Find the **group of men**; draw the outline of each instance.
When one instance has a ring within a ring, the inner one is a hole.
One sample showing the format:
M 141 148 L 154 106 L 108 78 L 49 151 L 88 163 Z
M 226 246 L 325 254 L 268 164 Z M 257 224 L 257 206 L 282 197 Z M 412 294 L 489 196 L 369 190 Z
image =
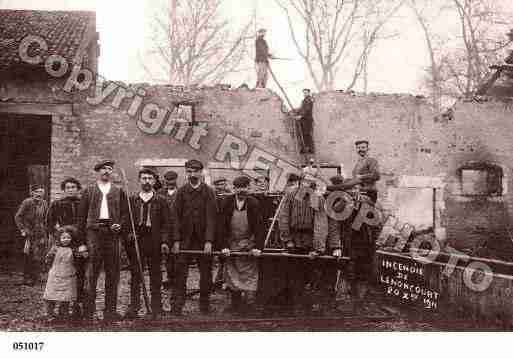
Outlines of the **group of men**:
M 97 181 L 81 191 L 81 182 L 71 177 L 62 182 L 64 197 L 53 202 L 48 209 L 43 199 L 44 190 L 37 186 L 33 188 L 32 197 L 23 202 L 15 217 L 19 228 L 26 241 L 24 253 L 26 258 L 25 279 L 29 285 L 38 277 L 37 259 L 47 248 L 41 248 L 46 233 L 51 234 L 60 227 L 66 225 L 76 225 L 80 237 L 78 251 L 85 259 L 77 263 L 78 299 L 73 311 L 75 318 L 93 319 L 96 309 L 97 282 L 102 266 L 105 272 L 105 305 L 103 315 L 104 320 L 118 320 L 123 318 L 117 311 L 117 302 L 120 271 L 121 246 L 126 251 L 131 273 L 130 291 L 131 297 L 129 308 L 123 317 L 133 319 L 140 315 L 142 270 L 148 269 L 150 280 L 151 311 L 146 314 L 157 320 L 163 314 L 161 293 L 162 281 L 161 263 L 163 258 L 167 259 L 168 285 L 172 288 L 171 313 L 177 316 L 182 315 L 186 299 L 186 285 L 190 262 L 195 261 L 199 270 L 199 310 L 204 314 L 211 312 L 210 300 L 213 284 L 212 269 L 214 249 L 220 251 L 224 262 L 223 280 L 231 295 L 230 309 L 239 312 L 253 305 L 259 281 L 258 257 L 262 255 L 266 233 L 261 205 L 250 193 L 250 178 L 243 176 L 234 179 L 232 192 L 226 189 L 226 180 L 215 182 L 216 190 L 205 183 L 203 175 L 203 163 L 193 159 L 185 163 L 185 184 L 178 188 L 176 171 L 164 173 L 164 187 L 155 191 L 158 175 L 152 169 L 144 168 L 138 172 L 139 191 L 129 196 L 111 181 L 115 161 L 102 161 L 95 166 Z M 278 213 L 279 231 L 286 253 L 306 254 L 313 258 L 323 253 L 340 258 L 350 246 L 345 243 L 346 226 L 328 217 L 324 209 L 324 199 L 313 192 L 305 196 L 297 196 L 298 191 L 309 183 L 300 176 L 291 175 Z M 291 308 L 301 311 L 310 309 L 318 297 L 317 304 L 333 296 L 336 274 L 336 268 L 321 262 L 290 258 L 283 269 L 287 278 L 286 287 Z M 376 159 L 368 158 L 368 141 L 359 141 L 356 145 L 360 158 L 349 181 L 338 176 L 332 179 L 333 185 L 328 190 L 346 190 L 357 187 L 375 203 L 377 191 L 374 183 L 380 178 Z M 368 279 L 368 274 L 357 273 L 367 271 L 372 253 L 371 242 L 355 255 L 354 278 Z M 306 286 L 313 290 L 309 295 Z M 185 254 L 181 250 L 194 252 Z

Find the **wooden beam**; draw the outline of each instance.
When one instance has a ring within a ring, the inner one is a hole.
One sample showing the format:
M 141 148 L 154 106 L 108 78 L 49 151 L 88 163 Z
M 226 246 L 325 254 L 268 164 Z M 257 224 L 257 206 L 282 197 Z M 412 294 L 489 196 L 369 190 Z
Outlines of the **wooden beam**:
M 0 102 L 0 113 L 32 114 L 39 115 L 58 115 L 73 116 L 73 108 L 72 104 L 57 104 L 35 103 L 4 103 Z

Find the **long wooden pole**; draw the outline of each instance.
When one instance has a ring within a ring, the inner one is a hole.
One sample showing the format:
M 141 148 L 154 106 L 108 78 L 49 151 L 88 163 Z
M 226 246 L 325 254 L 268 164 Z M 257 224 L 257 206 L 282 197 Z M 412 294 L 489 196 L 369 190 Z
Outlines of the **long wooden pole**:
M 142 263 L 141 259 L 140 250 L 138 239 L 135 229 L 135 225 L 130 200 L 128 188 L 128 183 L 127 179 L 126 174 L 123 168 L 120 168 L 122 175 L 126 193 L 128 206 L 130 220 L 131 222 L 132 234 L 134 238 L 134 242 L 135 246 L 137 262 L 138 265 L 140 278 L 143 290 L 143 296 L 146 308 L 148 313 L 151 313 L 151 308 L 147 290 L 146 289 L 145 281 Z
M 337 257 L 325 255 L 317 256 L 313 257 L 309 255 L 298 254 L 294 254 L 285 252 L 279 253 L 270 253 L 262 252 L 259 256 L 255 256 L 250 252 L 242 252 L 234 251 L 230 252 L 230 256 L 251 257 L 259 258 L 257 257 L 284 258 L 309 259 L 333 260 L 348 261 L 351 259 L 348 257 Z M 223 255 L 223 253 L 219 251 L 215 251 L 209 254 L 205 254 L 203 250 L 180 250 L 178 254 L 191 255 Z

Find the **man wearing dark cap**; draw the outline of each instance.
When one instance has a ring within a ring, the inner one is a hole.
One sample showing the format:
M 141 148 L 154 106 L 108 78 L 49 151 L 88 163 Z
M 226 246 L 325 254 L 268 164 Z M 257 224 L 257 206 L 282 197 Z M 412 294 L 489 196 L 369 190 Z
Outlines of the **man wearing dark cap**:
M 43 185 L 32 185 L 30 189 L 31 196 L 22 202 L 15 215 L 15 222 L 25 240 L 23 252 L 24 254 L 24 285 L 33 285 L 37 283 L 40 277 L 40 273 L 42 268 L 42 262 L 48 248 L 48 242 L 46 230 L 46 218 L 48 207 L 46 200 L 44 199 L 45 191 Z
M 245 176 L 239 176 L 233 182 L 235 194 L 223 198 L 220 205 L 220 234 L 221 241 L 220 246 L 224 255 L 230 257 L 230 251 L 243 251 L 250 252 L 254 256 L 259 256 L 264 246 L 264 228 L 261 208 L 257 199 L 247 194 L 251 180 Z M 242 257 L 228 258 L 224 268 L 224 280 L 231 293 L 231 310 L 237 313 L 242 312 L 242 293 L 246 295 L 247 303 L 254 302 L 258 281 L 258 264 L 255 259 Z
M 302 101 L 300 109 L 296 112 L 301 116 L 300 120 L 301 130 L 303 136 L 304 148 L 302 149 L 304 153 L 309 153 L 313 151 L 313 138 L 312 134 L 313 128 L 313 105 L 314 101 L 310 90 L 305 88 L 303 91 L 304 98 Z
M 169 210 L 169 239 L 168 241 L 171 245 L 174 241 L 173 238 L 174 230 L 176 223 L 176 213 L 174 207 L 174 203 L 176 198 L 177 188 L 177 183 L 178 175 L 175 171 L 171 170 L 164 173 L 164 181 L 163 188 L 158 192 L 167 202 Z M 167 281 L 163 283 L 165 288 L 173 288 L 173 285 L 176 274 L 175 273 L 175 269 L 176 265 L 174 256 L 168 255 L 166 261 Z
M 121 319 L 116 310 L 117 304 L 117 297 L 120 269 L 120 237 L 129 230 L 128 201 L 125 191 L 111 183 L 111 176 L 113 171 L 114 161 L 107 160 L 97 163 L 94 168 L 98 175 L 98 179 L 96 183 L 86 188 L 82 194 L 79 206 L 78 224 L 83 244 L 87 246 L 89 258 L 86 264 L 84 309 L 84 317 L 92 321 L 95 310 L 97 280 L 103 265 L 105 272 L 105 299 L 104 320 L 116 320 Z
M 203 250 L 206 255 L 188 257 L 184 255 L 178 256 L 174 298 L 175 296 L 173 311 L 174 315 L 181 315 L 185 302 L 186 286 L 189 259 L 195 259 L 198 264 L 200 275 L 200 309 L 202 313 L 208 313 L 210 309 L 210 295 L 212 284 L 212 248 L 216 233 L 216 226 L 217 208 L 214 190 L 202 181 L 203 164 L 199 161 L 194 159 L 186 162 L 185 167 L 187 183 L 178 190 L 175 202 L 175 211 L 177 215 L 177 226 L 175 226 L 174 236 L 173 253 L 178 254 L 180 249 L 191 250 Z
M 373 203 L 376 203 L 377 199 L 377 190 L 376 183 L 380 178 L 378 161 L 368 155 L 369 147 L 369 142 L 366 140 L 359 140 L 355 142 L 356 148 L 359 158 L 352 172 L 352 176 L 359 186 L 360 191 L 370 197 Z
M 327 234 L 327 218 L 320 203 L 322 199 L 311 189 L 309 185 L 300 181 L 298 186 L 287 191 L 283 198 L 282 207 L 278 217 L 279 222 L 280 236 L 284 246 L 289 253 L 308 255 L 313 257 L 324 251 Z M 313 269 L 310 263 L 300 259 L 290 259 L 285 269 L 290 310 L 294 312 L 306 311 L 308 314 L 312 309 L 313 299 L 310 293 L 305 293 L 305 285 L 312 282 Z
M 327 188 L 328 192 L 328 196 L 335 191 L 346 192 L 346 196 L 337 196 L 337 200 L 333 202 L 331 210 L 333 215 L 329 216 L 328 227 L 328 237 L 334 240 L 339 239 L 343 244 L 343 254 L 350 258 L 343 280 L 348 282 L 350 288 L 351 304 L 351 311 L 354 313 L 359 313 L 362 307 L 372 273 L 375 245 L 372 230 L 364 223 L 359 230 L 354 230 L 352 226 L 359 211 L 354 206 L 354 201 L 350 194 L 362 181 L 358 178 L 354 178 L 345 180 L 341 177 L 336 177 L 332 179 L 332 185 Z M 367 196 L 361 196 L 361 200 L 373 201 Z M 340 220 L 335 219 L 341 213 Z
M 61 227 L 71 225 L 78 229 L 78 211 L 80 200 L 79 193 L 82 188 L 80 182 L 76 179 L 72 177 L 66 177 L 61 183 L 60 187 L 63 193 L 63 197 L 52 202 L 49 208 L 47 216 L 47 232 L 53 237 L 52 244 L 55 244 L 55 232 Z M 80 319 L 82 311 L 81 306 L 83 304 L 85 269 L 85 258 L 81 257 L 75 257 L 75 266 L 77 270 L 77 300 L 74 304 L 73 309 L 73 319 Z M 82 247 L 82 251 L 86 249 Z M 84 257 L 87 254 L 83 253 Z
M 150 275 L 151 309 L 151 320 L 159 319 L 162 311 L 161 294 L 161 287 L 162 281 L 160 264 L 162 256 L 169 254 L 169 208 L 165 199 L 157 194 L 154 189 L 157 174 L 152 169 L 143 169 L 139 171 L 140 192 L 131 196 L 130 199 L 134 224 L 139 246 L 141 263 L 144 269 L 147 265 Z M 128 311 L 124 318 L 133 319 L 137 318 L 140 307 L 141 275 L 136 250 L 136 242 L 131 232 L 127 237 L 126 246 L 127 255 L 130 263 L 131 277 L 131 299 Z
M 256 71 L 257 79 L 256 88 L 265 88 L 268 80 L 269 60 L 274 57 L 270 54 L 268 44 L 264 38 L 267 30 L 262 28 L 257 31 L 257 35 L 255 43 L 255 59 Z
M 285 192 L 293 190 L 295 190 L 299 184 L 299 182 L 301 178 L 300 176 L 294 173 L 290 173 L 287 178 Z
M 217 177 L 213 182 L 214 187 L 216 195 L 217 196 L 223 195 L 225 194 L 229 194 L 230 192 L 227 187 L 227 181 L 225 177 Z

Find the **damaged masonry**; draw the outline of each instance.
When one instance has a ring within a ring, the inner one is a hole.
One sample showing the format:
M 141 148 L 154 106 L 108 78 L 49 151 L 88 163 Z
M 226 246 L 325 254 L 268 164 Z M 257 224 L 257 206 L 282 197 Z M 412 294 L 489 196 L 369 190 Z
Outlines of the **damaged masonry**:
M 52 20 L 57 29 L 42 41 L 11 33 L 9 50 L 0 54 L 0 121 L 2 172 L 0 192 L 5 204 L 1 207 L 0 248 L 2 258 L 15 258 L 22 240 L 13 216 L 33 185 L 43 185 L 50 201 L 63 197 L 62 182 L 67 177 L 78 178 L 83 185 L 95 182 L 94 165 L 107 158 L 115 159 L 116 166 L 126 171 L 129 192 L 137 192 L 139 171 L 143 166 L 162 174 L 171 169 L 178 173 L 178 186 L 185 184 L 185 162 L 193 158 L 205 164 L 205 180 L 209 185 L 222 176 L 230 178 L 243 174 L 253 179 L 263 175 L 268 177 L 270 192 L 283 192 L 291 173 L 299 174 L 309 159 L 314 158 L 319 167 L 318 188 L 323 190 L 332 176 L 339 174 L 347 178 L 359 157 L 353 145 L 360 139 L 368 139 L 372 155 L 379 162 L 380 180 L 376 183 L 378 196 L 377 207 L 384 217 L 394 219 L 383 224 L 373 270 L 377 281 L 385 286 L 383 293 L 401 297 L 402 290 L 429 300 L 428 308 L 456 306 L 485 317 L 504 313 L 513 320 L 513 309 L 503 303 L 513 288 L 511 226 L 513 222 L 512 121 L 512 67 L 502 66 L 498 77 L 477 97 L 460 100 L 445 114 L 435 113 L 424 97 L 405 94 L 364 94 L 336 91 L 313 94 L 311 151 L 304 151 L 297 111 L 287 112 L 282 98 L 268 89 L 233 88 L 221 85 L 203 88 L 110 82 L 98 75 L 99 41 L 94 12 L 46 12 L 1 10 L 2 22 L 27 21 L 38 14 Z M 477 258 L 495 271 L 489 289 L 482 291 L 468 289 L 469 274 L 465 267 Z M 431 264 L 420 263 L 408 257 L 409 246 L 418 236 L 437 243 L 442 253 Z M 451 277 L 442 274 L 452 250 L 467 258 L 456 264 Z M 20 60 L 18 43 L 22 38 L 31 59 L 42 56 L 38 64 Z M 123 186 L 123 178 L 114 171 L 113 183 Z M 268 217 L 272 220 L 279 200 L 273 199 L 274 205 Z M 58 56 L 60 65 L 47 61 L 48 56 Z

